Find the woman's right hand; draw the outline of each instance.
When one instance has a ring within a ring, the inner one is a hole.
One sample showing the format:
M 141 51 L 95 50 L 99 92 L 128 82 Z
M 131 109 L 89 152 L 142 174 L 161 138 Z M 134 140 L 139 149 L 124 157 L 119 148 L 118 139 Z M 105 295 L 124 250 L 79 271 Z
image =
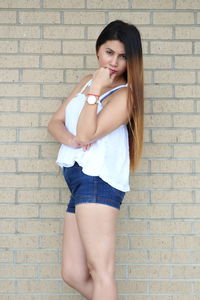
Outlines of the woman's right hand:
M 76 136 L 72 136 L 70 143 L 70 146 L 73 148 L 81 148 L 82 146 L 83 151 L 85 151 L 89 150 L 92 145 L 93 144 L 89 144 L 85 145 L 81 144 Z

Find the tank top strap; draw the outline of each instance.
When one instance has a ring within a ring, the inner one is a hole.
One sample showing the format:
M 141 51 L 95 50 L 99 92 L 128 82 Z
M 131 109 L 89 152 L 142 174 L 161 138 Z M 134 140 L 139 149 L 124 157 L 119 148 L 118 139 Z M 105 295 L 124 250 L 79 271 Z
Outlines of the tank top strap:
M 127 87 L 129 85 L 127 84 L 122 84 L 124 85 L 120 85 L 114 88 L 100 96 L 99 100 L 101 101 L 99 102 L 103 102 L 104 99 L 108 96 L 113 93 L 117 90 L 123 87 Z
M 83 93 L 86 88 L 91 84 L 92 80 L 91 78 L 83 87 L 80 92 L 80 94 Z

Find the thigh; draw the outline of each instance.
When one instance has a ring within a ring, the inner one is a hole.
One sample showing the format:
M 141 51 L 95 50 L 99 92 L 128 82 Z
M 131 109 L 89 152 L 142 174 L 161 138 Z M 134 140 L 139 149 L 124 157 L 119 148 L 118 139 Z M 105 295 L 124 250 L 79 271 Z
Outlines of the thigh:
M 116 234 L 116 224 L 117 218 L 119 214 L 119 210 L 113 207 L 104 204 L 94 203 L 82 203 L 77 205 L 76 206 L 76 213 L 77 221 L 82 241 L 84 246 L 89 267 L 109 268 L 109 267 L 113 268 L 115 260 Z
M 63 242 L 62 247 L 62 272 L 67 272 L 73 270 L 75 274 L 76 273 L 84 275 L 84 273 L 87 278 L 88 274 L 88 270 L 85 250 L 81 239 L 80 236 L 77 224 L 76 217 L 74 213 L 67 213 L 69 212 L 65 213 L 64 222 Z

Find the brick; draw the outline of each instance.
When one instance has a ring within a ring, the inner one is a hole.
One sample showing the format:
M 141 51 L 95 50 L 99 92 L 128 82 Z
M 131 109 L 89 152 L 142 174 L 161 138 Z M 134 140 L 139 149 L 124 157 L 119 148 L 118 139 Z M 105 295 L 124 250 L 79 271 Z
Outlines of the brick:
M 0 214 L 1 218 L 34 218 L 38 217 L 38 208 L 37 206 L 29 205 L 12 205 L 8 204 L 10 205 L 1 205 L 1 209 Z
M 161 251 L 159 250 L 150 250 L 149 253 L 149 262 L 155 264 L 168 264 L 166 265 L 173 264 L 187 264 L 192 262 L 191 255 L 188 251 L 177 249 L 179 250 L 174 249 L 170 250 L 162 249 Z
M 60 264 L 55 265 L 55 264 L 53 265 L 40 265 L 38 266 L 39 272 L 39 277 L 42 278 L 52 278 L 52 279 L 56 278 L 60 278 Z
M 175 206 L 174 209 L 174 217 L 177 218 L 193 218 L 191 219 L 199 218 L 200 206 L 196 205 L 192 204 L 194 205 L 180 206 Z M 193 188 L 195 188 L 195 186 L 193 183 Z M 184 187 L 187 187 L 186 183 Z
M 121 19 L 125 21 L 125 22 L 132 23 L 134 19 L 134 24 L 150 24 L 150 13 L 148 12 L 139 12 L 131 10 L 127 11 L 123 11 L 119 10 L 120 11 L 112 11 L 108 12 L 109 16 L 109 20 L 112 21 L 119 19 Z
M 0 220 L 1 233 L 2 231 L 4 235 L 5 234 L 10 233 L 14 234 L 16 232 L 15 227 L 15 221 L 7 220 Z M 9 239 L 6 235 L 6 238 L 5 236 L 1 236 L 2 240 L 1 238 L 1 244 L 5 247 L 6 247 L 5 244 L 8 243 L 6 244 L 10 243 L 10 237 L 12 238 L 14 237 L 9 236 Z M 3 245 L 3 240 L 6 243 L 4 244 Z M 3 202 L 2 200 L 1 204 Z
M 151 115 L 145 115 L 145 127 L 171 127 L 172 125 L 172 123 L 171 116 L 150 114 Z
M 44 142 L 50 142 L 54 141 L 53 137 L 49 134 L 46 128 L 35 128 L 33 129 L 21 129 L 19 134 L 19 138 L 21 142 Z
M 136 248 L 142 249 L 149 248 L 171 248 L 172 246 L 172 238 L 170 237 L 161 237 L 145 236 L 141 237 L 133 236 L 135 237 L 130 237 L 130 247 L 135 249 Z
M 60 15 L 58 12 L 48 11 L 49 12 L 43 11 L 33 11 L 29 12 L 20 12 L 19 15 L 19 23 L 24 24 L 59 24 L 60 22 Z
M 14 96 L 19 97 L 27 96 L 34 97 L 40 96 L 40 86 L 38 85 L 30 85 L 16 84 L 12 84 L 12 89 L 11 88 L 10 89 L 11 85 L 7 84 L 3 84 L 1 85 L 0 96 L 6 97 L 10 97 Z
M 19 55 L 18 56 L 12 55 L 2 55 L 0 58 L 0 62 L 1 68 L 35 68 L 39 67 L 39 57 L 35 56 L 31 56 L 25 55 L 27 56 Z
M 117 283 L 118 288 L 119 292 L 119 293 L 123 293 L 127 292 L 132 293 L 146 293 L 147 291 L 147 282 L 139 280 L 138 281 L 134 280 L 119 280 Z
M 84 37 L 84 27 L 80 26 L 64 26 L 54 25 L 53 27 L 51 26 L 44 26 L 44 38 L 59 39 L 83 39 Z M 69 42 L 72 43 L 74 42 Z
M 178 160 L 153 160 L 151 162 L 151 173 L 192 173 L 192 161 Z
M 35 292 L 35 291 L 43 293 L 54 293 L 59 292 L 59 286 L 57 281 L 55 280 L 20 280 L 19 282 L 18 280 L 17 291 L 19 293 L 31 293 Z
M 198 115 L 192 114 L 194 115 L 187 115 L 183 116 L 185 115 L 174 116 L 174 126 L 179 127 L 199 127 L 200 125 L 200 116 Z
M 53 234 L 60 233 L 60 226 L 59 222 L 55 221 L 45 221 L 41 220 L 33 221 L 27 221 L 19 220 L 17 224 L 17 232 L 20 234 L 24 233 L 33 234 Z
M 36 271 L 35 266 L 27 266 L 23 265 L 19 266 L 15 265 L 7 265 L 2 267 L 0 271 L 0 275 L 2 279 L 5 278 L 32 278 L 36 277 Z
M 21 40 L 20 43 L 20 52 L 23 53 L 31 53 L 54 54 L 61 53 L 61 41 L 51 41 L 43 40 L 31 41 L 33 40 L 25 41 Z
M 199 278 L 200 274 L 200 267 L 198 266 L 173 266 L 173 278 L 184 279 Z
M 149 203 L 150 199 L 149 201 L 149 193 L 146 191 L 136 191 L 132 190 L 130 193 L 126 193 L 124 201 L 126 204 L 129 203 Z
M 177 39 L 183 39 L 188 40 L 188 39 L 190 40 L 195 39 L 193 40 L 200 39 L 200 37 L 199 28 L 197 27 L 192 27 L 194 26 L 188 27 L 189 26 L 184 26 L 178 27 L 178 25 L 175 29 L 176 40 Z
M 200 140 L 200 130 L 196 130 L 196 141 L 199 142 Z
M 2 245 L 7 248 L 36 248 L 38 245 L 38 238 L 33 236 L 26 236 L 14 235 L 16 236 L 11 236 L 1 237 Z
M 60 144 L 56 143 L 52 144 L 46 144 L 45 146 L 45 144 L 41 146 L 41 157 L 44 158 L 54 158 L 56 159 L 60 146 Z
M 200 57 L 196 56 L 198 57 L 192 56 L 175 56 L 175 68 L 180 69 L 189 69 L 193 70 L 195 69 L 199 69 L 200 59 Z
M 0 283 L 0 289 L 1 293 L 15 293 L 16 289 L 15 280 L 1 280 Z
M 93 41 L 89 41 L 85 40 L 85 41 L 66 41 L 63 42 L 63 53 L 66 54 L 94 54 L 95 52 L 95 45 Z
M 128 234 L 143 234 L 147 232 L 148 230 L 148 226 L 147 222 L 143 221 L 127 220 L 118 220 L 117 225 L 117 233 L 119 234 L 123 234 L 125 231 Z
M 165 293 L 176 294 L 178 293 L 183 294 L 187 294 L 192 292 L 192 284 L 191 282 L 175 281 L 175 282 L 171 280 L 169 281 L 152 281 L 150 284 L 150 289 L 152 293 Z
M 44 113 L 52 112 L 54 113 L 62 103 L 61 101 L 56 99 L 50 100 L 41 100 L 43 99 L 36 100 L 32 100 L 28 99 L 26 100 L 21 100 L 20 103 L 20 111 L 23 112 L 46 112 Z
M 19 77 L 18 71 L 16 70 L 0 70 L 0 82 L 17 82 Z
M 38 157 L 38 146 L 34 145 L 11 144 L 7 145 L 1 145 L 0 150 L 0 156 L 2 156 L 5 158 L 13 158 L 24 157 L 22 158 Z
M 40 38 L 40 30 L 39 26 L 4 26 L 0 26 L 0 38 L 6 38 L 4 39 L 13 38 Z
M 43 190 L 39 189 L 41 190 L 23 190 L 25 191 L 19 190 L 18 193 L 18 203 L 58 203 L 59 201 L 59 191 L 55 190 Z
M 124 236 L 117 236 L 116 241 L 116 248 L 119 249 L 128 249 L 129 247 L 129 238 Z
M 192 86 L 187 85 L 189 86 L 176 86 L 175 89 L 175 96 L 179 98 L 182 97 L 198 98 L 199 96 L 200 90 L 200 86 L 196 85 Z
M 171 186 L 171 181 L 170 176 L 164 175 L 166 176 L 161 177 L 160 175 L 142 175 L 140 176 L 132 176 L 130 181 L 131 185 L 131 187 L 135 189 L 136 188 L 170 188 Z
M 163 130 L 153 130 L 152 133 L 152 141 L 155 143 L 188 143 L 193 142 L 193 134 L 192 130 L 170 130 L 165 130 L 161 129 Z
M 64 24 L 105 24 L 105 13 L 101 12 L 87 12 L 81 11 L 79 12 L 64 12 Z
M 65 206 L 63 205 L 55 205 L 51 206 L 49 205 L 47 206 L 42 206 L 41 209 L 40 214 L 41 218 L 63 218 L 65 211 Z
M 198 176 L 188 176 L 190 175 L 186 176 L 181 175 L 181 176 L 176 175 L 175 177 L 174 175 L 174 187 L 176 188 L 180 187 L 189 188 L 199 188 L 199 180 Z
M 63 9 L 70 8 L 76 9 L 75 8 L 81 9 L 79 8 L 85 8 L 85 1 L 83 0 L 73 0 L 73 2 L 66 0 L 61 0 L 57 1 L 51 0 L 44 0 L 44 7 L 47 8 L 59 8 Z
M 106 0 L 101 0 L 101 2 L 100 2 L 97 0 L 90 0 L 87 4 L 87 8 L 91 9 L 93 8 L 106 9 L 110 9 L 114 8 L 115 10 L 116 6 L 118 9 L 123 9 L 128 8 L 128 1 L 126 0 L 110 0 L 109 2 Z
M 129 263 L 141 263 L 146 263 L 148 259 L 147 256 L 147 251 L 143 250 L 137 250 L 139 249 L 133 250 L 121 250 L 121 249 L 116 251 L 116 262 L 119 263 L 124 263 L 122 264 Z
M 148 56 L 144 56 L 144 68 L 147 69 L 167 69 L 172 67 L 172 60 L 170 56 L 163 56 L 155 55 L 157 56 L 149 55 Z
M 1 0 L 0 3 L 0 8 L 39 8 L 40 6 L 40 0 L 14 0 L 16 1 L 8 0 Z
M 200 154 L 200 150 L 198 145 L 175 145 L 174 148 L 174 157 L 181 158 L 188 158 L 186 159 L 193 158 L 199 158 Z
M 180 12 L 176 11 L 172 12 L 167 11 L 169 12 L 153 12 L 153 23 L 156 24 L 173 24 L 171 25 L 180 24 L 194 24 L 194 14 L 191 12 Z
M 0 23 L 16 23 L 16 12 L 14 11 L 1 11 L 0 14 Z
M 21 264 L 22 263 L 28 264 L 33 263 L 56 263 L 58 258 L 57 251 L 44 249 L 46 250 L 38 249 L 40 250 L 24 250 L 23 252 L 21 251 L 16 251 L 16 262 Z
M 32 127 L 40 125 L 38 124 L 39 120 L 38 119 L 38 115 L 34 114 L 26 114 L 20 113 L 22 114 L 14 113 L 12 114 L 7 114 L 1 115 L 1 119 L 0 124 L 2 127 Z
M 47 249 L 45 248 L 57 249 L 61 249 L 62 247 L 62 236 L 42 236 L 41 239 L 40 244 L 41 242 L 41 247 Z
M 170 277 L 170 267 L 168 266 L 158 266 L 150 265 L 142 266 L 136 265 L 138 266 L 129 266 L 128 269 L 128 277 L 131 278 L 145 279 L 150 278 L 155 279 L 160 278 L 166 279 Z
M 139 29 L 141 34 L 141 38 L 145 40 L 158 39 L 160 40 L 165 39 L 172 39 L 172 28 L 168 27 L 162 27 L 148 26 L 139 27 Z
M 173 93 L 172 90 L 172 86 L 168 85 L 162 85 L 164 86 L 158 85 L 146 85 L 144 90 L 145 98 L 153 98 L 172 97 Z
M 90 68 L 90 69 L 94 68 L 98 68 L 99 67 L 98 62 L 96 55 L 89 55 L 91 56 L 86 56 L 86 68 Z
M 198 161 L 194 162 L 196 163 L 196 170 L 199 174 L 200 170 L 200 162 Z
M 13 174 L 5 175 L 0 175 L 0 186 L 5 188 L 9 188 L 17 187 L 15 188 L 22 187 L 20 188 L 31 187 L 38 187 L 38 177 L 39 176 L 30 174 L 31 175 Z
M 192 43 L 190 42 L 182 42 L 166 41 L 168 42 L 161 41 L 163 42 L 157 41 L 153 41 L 151 42 L 150 43 L 150 49 L 151 47 L 150 53 L 157 54 L 176 54 L 174 55 L 181 54 L 191 54 L 192 52 Z
M 128 296 L 128 298 L 126 299 L 131 300 L 160 300 L 160 296 L 155 295 L 151 296 L 147 295 L 141 295 L 143 296 L 139 295 L 136 295 L 138 296 L 131 295 L 133 296 Z M 168 296 L 163 296 L 162 294 L 162 300 L 167 300 L 169 299 Z
M 153 112 L 157 113 L 161 113 L 163 112 L 167 113 L 178 112 L 176 113 L 183 112 L 193 112 L 194 110 L 194 102 L 190 100 L 177 100 L 171 99 L 173 100 L 158 100 L 152 101 L 153 105 Z
M 1 203 L 14 203 L 15 201 L 15 191 L 13 190 L 0 190 L 0 193 Z
M 1 100 L 0 98 L 0 111 L 8 112 L 17 111 L 17 100 L 13 99 L 6 99 L 2 98 Z
M 3 160 L 2 162 L 1 160 L 0 168 L 0 172 L 16 172 L 16 164 L 14 160 Z
M 175 83 L 173 82 L 180 83 L 195 83 L 196 81 L 196 79 L 195 72 L 181 71 L 155 71 L 154 76 L 154 82 L 157 83 Z
M 200 7 L 200 5 L 199 0 L 177 0 L 176 5 L 176 9 L 190 9 L 188 10 L 195 9 L 199 9 Z
M 18 172 L 31 172 L 29 173 L 41 172 L 45 173 L 52 172 L 58 172 L 58 166 L 56 165 L 54 160 L 40 159 L 41 160 L 36 159 L 30 160 L 30 159 L 28 160 L 19 160 L 18 163 Z
M 66 98 L 66 97 L 69 93 L 74 87 L 74 85 L 59 84 L 58 82 L 58 84 L 44 85 L 43 89 L 43 93 L 44 97 L 62 97 Z
M 0 41 L 0 52 L 3 53 L 15 53 L 19 50 L 18 49 L 17 41 L 12 41 L 8 40 L 10 41 Z
M 132 0 L 132 7 L 136 9 L 169 9 L 173 8 L 173 1 L 171 0 L 164 0 L 166 1 L 158 0 L 150 0 L 147 2 L 144 0 Z
M 16 140 L 16 130 L 12 129 L 1 129 L 0 132 L 0 141 L 3 142 L 15 142 Z
M 174 238 L 174 246 L 175 248 L 190 249 L 195 249 L 195 247 L 198 251 L 200 244 L 200 237 L 196 236 L 177 236 L 175 237 Z
M 162 203 L 192 203 L 193 201 L 192 192 L 190 191 L 181 191 L 171 190 L 169 191 L 151 191 L 151 203 Z
M 4 250 L 0 250 L 0 262 L 3 263 L 12 263 L 13 261 L 13 255 L 12 251 L 5 250 L 4 252 Z
M 150 234 L 168 235 L 170 233 L 171 235 L 186 234 L 192 234 L 192 222 L 186 221 L 188 222 L 180 221 L 174 221 L 176 220 L 170 221 L 165 220 L 163 221 L 151 221 L 149 231 Z M 170 195 L 172 191 L 169 191 Z
M 76 83 L 80 82 L 81 79 L 87 75 L 91 74 L 95 71 L 93 70 L 66 70 L 66 82 L 68 83 L 72 83 L 76 82 Z
M 87 39 L 90 40 L 95 40 L 95 42 L 97 38 L 100 34 L 103 29 L 104 26 L 99 26 L 95 25 L 97 26 L 87 26 Z
M 63 71 L 59 70 L 24 70 L 23 73 L 23 82 L 33 82 L 42 83 L 47 82 L 45 83 L 52 82 L 59 82 L 59 83 L 63 82 Z
M 83 57 L 81 56 L 63 55 L 59 56 L 59 55 L 54 56 L 48 55 L 50 56 L 43 56 L 42 65 L 45 68 L 55 68 L 59 69 L 74 68 L 82 68 L 83 66 Z
M 155 145 L 149 144 L 151 145 L 145 145 L 143 153 L 143 157 L 145 158 L 149 158 L 149 157 L 153 158 L 157 158 L 161 157 L 161 158 L 165 157 L 166 158 L 171 157 L 172 153 L 171 147 L 167 145 Z
M 134 207 L 130 207 L 130 215 L 132 218 L 151 219 L 151 218 L 155 219 L 159 219 L 170 218 L 171 216 L 171 207 L 166 205 L 162 206 L 146 206 L 142 205 L 140 206 Z

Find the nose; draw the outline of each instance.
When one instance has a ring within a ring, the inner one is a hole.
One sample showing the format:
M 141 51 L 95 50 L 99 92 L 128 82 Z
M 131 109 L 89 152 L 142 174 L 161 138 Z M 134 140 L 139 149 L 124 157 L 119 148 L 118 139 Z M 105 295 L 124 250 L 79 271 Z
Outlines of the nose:
M 118 59 L 117 55 L 115 56 L 114 54 L 111 61 L 111 65 L 113 66 L 117 66 L 118 64 Z

